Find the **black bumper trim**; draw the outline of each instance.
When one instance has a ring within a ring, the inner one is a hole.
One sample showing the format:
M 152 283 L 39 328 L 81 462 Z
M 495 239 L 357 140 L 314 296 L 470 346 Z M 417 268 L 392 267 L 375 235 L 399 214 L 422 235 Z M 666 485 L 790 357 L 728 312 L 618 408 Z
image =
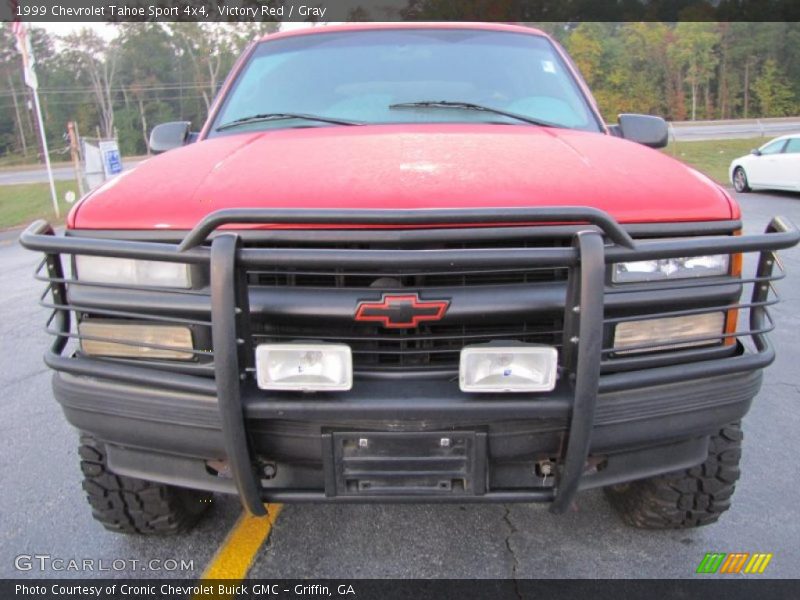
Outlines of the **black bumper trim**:
M 707 455 L 709 439 L 707 435 L 674 442 L 616 453 L 608 456 L 601 468 L 581 478 L 580 491 L 639 479 L 690 467 L 702 463 Z M 156 452 L 108 445 L 107 449 L 110 469 L 117 474 L 191 488 L 233 494 L 238 493 L 231 479 L 210 474 L 201 460 L 162 454 Z M 553 500 L 553 489 L 544 487 L 531 489 L 500 489 L 475 495 L 461 494 L 383 494 L 333 495 L 310 489 L 265 489 L 262 493 L 263 501 L 363 503 L 376 502 L 425 502 L 429 503 L 466 502 L 547 502 Z M 326 489 L 334 485 L 326 483 Z
M 195 458 L 157 453 L 151 451 L 122 447 L 109 444 L 106 448 L 108 466 L 111 471 L 117 474 L 146 480 L 160 482 L 175 486 L 236 495 L 238 491 L 235 482 L 231 479 L 210 474 L 207 470 L 204 461 Z
M 216 396 L 217 388 L 214 380 L 206 378 L 161 370 L 153 368 L 135 366 L 97 359 L 74 356 L 65 356 L 50 350 L 44 354 L 44 361 L 46 365 L 56 371 L 78 376 L 94 377 L 121 382 L 128 384 L 154 386 L 166 389 L 212 396 Z
M 548 397 L 511 401 L 494 396 L 478 400 L 460 393 L 454 384 L 422 381 L 389 388 L 377 382 L 361 382 L 349 394 L 351 399 L 318 401 L 315 406 L 326 405 L 328 410 L 312 410 L 303 406 L 303 401 L 273 401 L 264 397 L 256 399 L 246 397 L 244 408 L 247 422 L 292 421 L 303 425 L 292 436 L 318 436 L 321 426 L 334 424 L 343 426 L 372 428 L 387 418 L 396 423 L 399 414 L 412 426 L 421 422 L 431 426 L 474 427 L 494 423 L 533 422 L 530 426 L 507 435 L 534 435 L 551 431 L 566 431 L 569 408 L 566 392 L 556 389 L 557 400 Z M 54 393 L 71 423 L 111 443 L 209 458 L 222 458 L 221 425 L 216 400 L 206 397 L 55 373 L 53 380 Z M 675 426 L 676 416 L 689 415 L 692 424 L 706 420 L 700 431 L 710 431 L 715 424 L 721 425 L 744 414 L 760 388 L 763 373 L 757 370 L 735 375 L 676 381 L 669 384 L 616 392 L 601 393 L 598 397 L 592 438 L 594 449 L 608 451 L 628 445 L 691 434 L 694 430 L 679 423 L 677 428 L 651 431 L 644 425 L 665 421 Z M 163 435 L 159 440 L 148 433 L 153 426 L 162 427 Z M 605 428 L 614 429 L 614 435 L 603 434 Z M 210 439 L 203 445 L 197 445 L 199 439 Z

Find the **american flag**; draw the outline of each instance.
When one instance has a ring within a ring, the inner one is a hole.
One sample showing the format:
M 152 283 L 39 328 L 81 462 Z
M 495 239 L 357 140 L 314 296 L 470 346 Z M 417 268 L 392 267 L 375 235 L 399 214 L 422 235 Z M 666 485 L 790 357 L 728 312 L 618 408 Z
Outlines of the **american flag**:
M 12 21 L 12 31 L 16 38 L 17 42 L 17 48 L 23 58 L 24 75 L 25 84 L 34 89 L 38 88 L 38 79 L 34 69 L 35 61 L 26 24 L 18 20 Z M 15 6 L 16 2 L 11 2 L 14 14 L 16 10 Z

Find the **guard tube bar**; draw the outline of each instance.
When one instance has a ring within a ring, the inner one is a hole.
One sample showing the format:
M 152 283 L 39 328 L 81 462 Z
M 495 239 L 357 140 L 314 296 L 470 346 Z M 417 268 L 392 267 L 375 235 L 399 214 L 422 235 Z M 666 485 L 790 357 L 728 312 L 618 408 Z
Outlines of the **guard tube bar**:
M 564 512 L 578 489 L 589 448 L 598 391 L 653 384 L 666 374 L 690 377 L 764 367 L 775 356 L 765 335 L 770 327 L 766 301 L 776 258 L 773 251 L 794 246 L 800 241 L 800 232 L 787 220 L 776 216 L 762 235 L 693 237 L 674 240 L 644 240 L 636 242 L 607 214 L 592 208 L 568 207 L 539 209 L 384 211 L 227 210 L 212 213 L 183 239 L 182 245 L 57 236 L 45 221 L 36 221 L 24 231 L 19 240 L 27 249 L 43 251 L 56 305 L 66 300 L 66 286 L 59 254 L 90 254 L 211 265 L 212 331 L 215 353 L 215 381 L 142 367 L 60 356 L 69 338 L 69 310 L 56 310 L 52 319 L 57 329 L 54 345 L 46 355 L 46 363 L 57 370 L 132 382 L 147 383 L 214 394 L 218 399 L 225 442 L 234 481 L 246 510 L 263 515 L 263 500 L 324 500 L 324 493 L 291 491 L 260 491 L 260 484 L 249 454 L 240 386 L 240 364 L 247 310 L 243 272 L 246 267 L 265 264 L 292 265 L 298 260 L 309 263 L 319 260 L 327 263 L 374 264 L 376 255 L 390 254 L 398 267 L 462 264 L 473 260 L 480 264 L 541 264 L 541 258 L 549 264 L 570 267 L 564 318 L 565 372 L 573 382 L 570 425 L 559 476 L 554 490 L 498 491 L 485 494 L 503 501 L 553 500 L 552 511 Z M 605 264 L 659 257 L 698 256 L 704 253 L 760 252 L 750 311 L 751 333 L 758 354 L 600 377 Z M 587 222 L 598 227 L 614 244 L 605 247 L 599 231 L 580 231 L 574 236 L 572 248 L 529 248 L 506 250 L 409 250 L 400 252 L 375 250 L 256 248 L 238 248 L 236 234 L 215 236 L 210 249 L 201 245 L 213 230 L 225 224 L 247 223 L 430 224 L 565 222 Z M 320 404 L 320 414 L 328 410 L 344 410 L 347 403 L 338 407 L 303 401 L 303 406 Z M 479 403 L 472 403 L 468 411 L 480 411 Z M 524 401 L 518 410 L 528 413 Z
M 538 248 L 469 250 L 408 250 L 401 253 L 390 250 L 279 248 L 261 249 L 240 247 L 237 251 L 242 266 L 250 267 L 268 265 L 297 267 L 311 265 L 318 267 L 345 262 L 352 268 L 382 265 L 390 258 L 399 268 L 452 266 L 466 263 L 465 256 L 479 265 L 529 266 L 533 260 L 539 266 L 573 266 L 577 261 L 577 250 L 573 248 Z M 625 244 L 608 246 L 605 251 L 605 264 L 654 258 L 698 256 L 709 253 L 744 252 L 785 249 L 796 245 L 800 239 L 800 233 L 792 223 L 783 217 L 775 217 L 764 235 L 695 237 L 666 240 L 652 240 L 634 241 L 616 222 L 610 230 L 620 229 Z M 101 238 L 55 236 L 46 220 L 37 220 L 20 235 L 20 242 L 25 248 L 51 254 L 80 254 L 181 262 L 189 264 L 209 264 L 210 248 L 195 245 L 197 227 L 188 233 L 180 245 L 156 242 L 123 241 Z M 553 208 L 540 218 L 536 209 L 524 209 L 525 217 L 509 221 L 509 216 L 498 217 L 498 211 L 486 217 L 488 222 L 568 222 L 575 213 L 585 214 L 583 207 L 565 207 L 557 214 Z M 336 222 L 384 224 L 380 211 L 369 211 L 373 220 L 358 219 L 359 211 L 321 211 L 309 210 L 300 212 L 307 214 L 304 223 L 321 223 L 330 215 L 340 215 Z M 418 223 L 418 213 L 446 213 L 453 224 L 460 223 L 458 210 L 446 211 L 408 211 L 409 221 L 396 220 L 399 225 Z M 264 209 L 258 222 L 254 216 L 248 222 L 271 223 L 282 222 L 273 210 Z M 227 216 L 232 210 L 213 212 L 207 219 L 225 213 L 214 220 L 216 226 L 233 223 Z M 443 216 L 431 220 L 441 225 Z M 468 216 L 477 211 L 467 211 Z
M 297 224 L 328 224 L 349 225 L 376 224 L 396 226 L 411 225 L 433 225 L 447 223 L 470 224 L 544 222 L 588 222 L 597 226 L 614 242 L 624 247 L 633 248 L 635 243 L 628 233 L 606 212 L 592 207 L 567 206 L 561 207 L 476 209 L 367 210 L 358 210 L 254 209 L 225 209 L 209 214 L 186 235 L 179 248 L 182 252 L 202 244 L 211 232 L 226 224 L 270 223 Z
M 243 314 L 241 285 L 237 285 L 236 254 L 237 237 L 232 234 L 216 237 L 212 244 L 211 255 L 211 275 L 212 335 L 215 352 L 215 374 L 224 446 L 228 458 L 230 470 L 244 506 L 252 515 L 265 516 L 266 511 L 260 499 L 259 482 L 255 474 L 249 451 L 240 390 L 239 356 L 241 347 L 237 324 Z
M 580 263 L 570 271 L 567 287 L 567 301 L 565 307 L 564 344 L 570 349 L 565 356 L 565 365 L 574 381 L 574 395 L 564 461 L 550 510 L 556 514 L 565 513 L 577 491 L 588 455 L 598 392 L 603 334 L 603 297 L 605 270 L 603 239 L 598 232 L 583 231 L 576 234 L 573 243 L 579 249 Z M 571 349 L 576 348 L 577 354 Z

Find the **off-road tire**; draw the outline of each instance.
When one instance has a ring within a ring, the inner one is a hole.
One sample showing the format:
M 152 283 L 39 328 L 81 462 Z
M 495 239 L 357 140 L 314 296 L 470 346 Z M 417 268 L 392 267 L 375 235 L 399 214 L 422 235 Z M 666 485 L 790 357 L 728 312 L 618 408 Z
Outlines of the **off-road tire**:
M 646 529 L 682 529 L 703 526 L 716 522 L 729 507 L 740 472 L 739 466 L 743 436 L 739 421 L 726 426 L 710 438 L 708 457 L 703 464 L 685 470 L 609 487 L 604 490 L 611 504 L 629 525 Z
M 81 460 L 81 469 L 84 476 L 83 487 L 92 508 L 93 517 L 108 530 L 121 533 L 149 535 L 167 535 L 179 533 L 190 529 L 210 506 L 212 494 L 129 477 L 116 475 L 108 470 L 104 445 L 91 436 L 83 434 L 80 439 L 79 453 Z

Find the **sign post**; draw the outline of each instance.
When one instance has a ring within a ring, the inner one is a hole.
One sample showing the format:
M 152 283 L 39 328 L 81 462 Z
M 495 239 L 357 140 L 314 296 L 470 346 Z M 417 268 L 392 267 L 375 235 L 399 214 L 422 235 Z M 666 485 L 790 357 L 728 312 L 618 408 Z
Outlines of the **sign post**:
M 100 140 L 98 144 L 101 153 L 104 173 L 106 179 L 110 178 L 122 172 L 122 164 L 117 141 L 115 140 Z

